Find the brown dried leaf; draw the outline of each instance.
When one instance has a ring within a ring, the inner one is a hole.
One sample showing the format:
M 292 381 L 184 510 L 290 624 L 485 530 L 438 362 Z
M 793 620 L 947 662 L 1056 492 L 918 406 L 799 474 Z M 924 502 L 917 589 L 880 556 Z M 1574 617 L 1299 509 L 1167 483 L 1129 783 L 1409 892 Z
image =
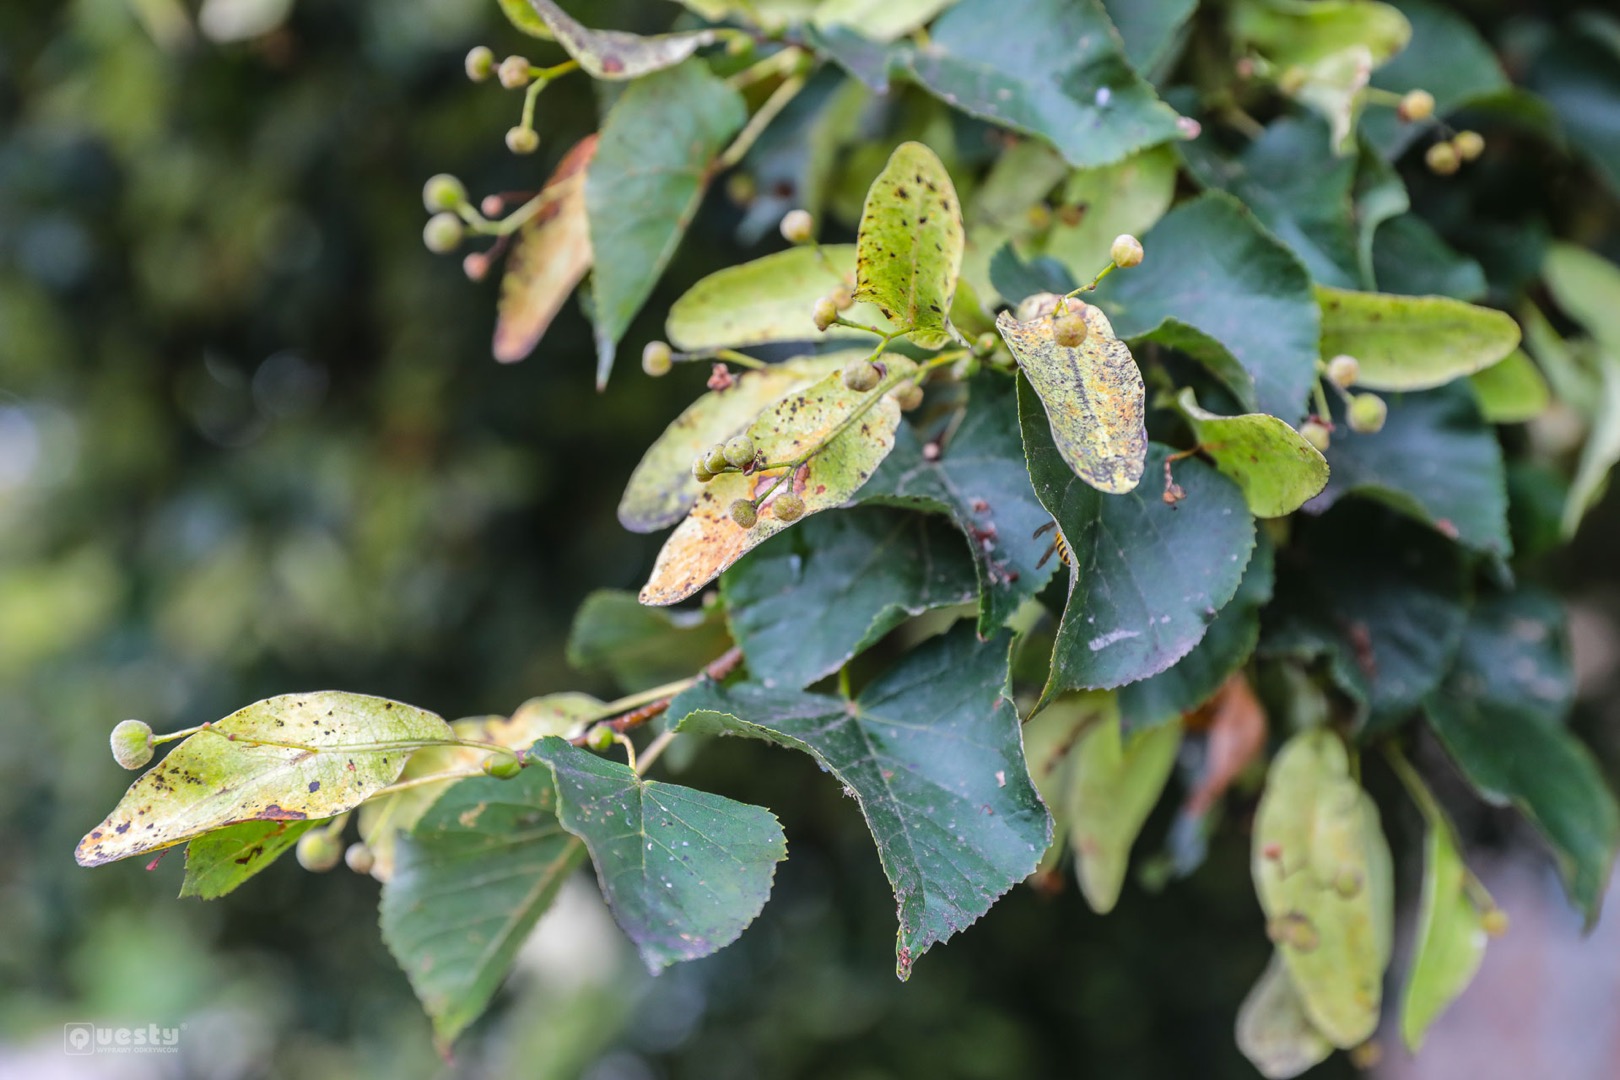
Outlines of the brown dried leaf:
M 544 187 L 539 212 L 520 230 L 503 279 L 492 352 L 504 364 L 521 360 L 533 351 L 558 311 L 592 265 L 593 256 L 587 221 L 585 194 L 585 174 L 597 146 L 597 135 L 589 135 L 570 149 Z

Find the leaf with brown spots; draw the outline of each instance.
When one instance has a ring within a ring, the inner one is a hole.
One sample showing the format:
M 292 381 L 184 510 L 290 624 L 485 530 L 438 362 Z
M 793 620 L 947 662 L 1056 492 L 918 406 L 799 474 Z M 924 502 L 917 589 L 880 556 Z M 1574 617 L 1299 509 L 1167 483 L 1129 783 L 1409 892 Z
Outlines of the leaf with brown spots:
M 383 698 L 331 691 L 273 697 L 251 705 L 187 738 L 132 785 L 110 815 L 80 841 L 75 854 L 79 864 L 88 867 L 165 849 L 208 832 L 247 821 L 297 821 L 326 818 L 351 809 L 399 777 L 412 750 L 399 744 L 452 738 L 451 728 L 437 715 Z
M 620 31 L 590 29 L 577 22 L 552 0 L 526 0 L 558 41 L 591 77 L 606 80 L 631 80 L 676 65 L 691 56 L 696 50 L 717 40 L 717 32 L 711 29 L 645 36 Z
M 301 835 L 318 822 L 314 820 L 295 821 L 248 821 L 196 837 L 188 844 L 185 857 L 186 871 L 179 896 L 216 899 L 225 895 L 265 868 L 293 846 Z
M 950 176 L 934 151 L 919 142 L 901 143 L 868 191 L 857 236 L 857 299 L 871 301 L 897 326 L 915 328 L 911 339 L 922 347 L 937 348 L 949 342 L 948 319 L 962 262 L 964 238 L 961 210 Z
M 791 479 L 775 486 L 773 496 L 761 506 L 756 525 L 745 530 L 730 517 L 730 506 L 736 499 L 757 499 L 772 487 L 781 470 L 723 473 L 704 486 L 693 509 L 664 545 L 649 580 L 639 594 L 642 604 L 669 605 L 690 597 L 751 549 L 790 526 L 769 511 L 776 496 L 791 489 L 805 501 L 805 516 L 845 504 L 862 487 L 893 448 L 901 411 L 891 395 L 886 394 L 821 449 Z M 818 445 L 855 412 L 869 394 L 850 390 L 836 371 L 809 387 L 777 401 L 750 426 L 747 432 L 767 462 L 789 462 Z M 882 360 L 891 373 L 914 366 L 902 357 L 891 355 Z
M 578 142 L 564 157 L 542 191 L 539 211 L 520 231 L 503 279 L 493 346 L 494 357 L 501 362 L 515 362 L 531 354 L 558 311 L 591 266 L 593 255 L 586 217 L 585 175 L 596 148 L 595 134 Z
M 633 532 L 653 532 L 679 521 L 697 501 L 703 486 L 690 474 L 694 456 L 716 443 L 721 443 L 745 430 L 771 403 L 839 370 L 848 360 L 865 355 L 865 350 L 791 359 L 761 370 L 744 372 L 726 389 L 705 393 L 684 410 L 647 450 L 631 477 L 617 510 L 620 523 Z
M 1145 392 L 1142 376 L 1127 346 L 1116 338 L 1107 317 L 1094 305 L 1069 300 L 1070 309 L 1082 312 L 1089 331 L 1079 346 L 1066 348 L 1055 341 L 1053 314 L 1058 298 L 1047 293 L 1028 299 L 1021 311 L 1032 317 L 1023 322 L 1007 311 L 998 316 L 997 326 L 1046 411 L 1054 443 L 1063 459 L 1081 479 L 1101 491 L 1118 495 L 1133 490 L 1142 476 L 1146 459 Z

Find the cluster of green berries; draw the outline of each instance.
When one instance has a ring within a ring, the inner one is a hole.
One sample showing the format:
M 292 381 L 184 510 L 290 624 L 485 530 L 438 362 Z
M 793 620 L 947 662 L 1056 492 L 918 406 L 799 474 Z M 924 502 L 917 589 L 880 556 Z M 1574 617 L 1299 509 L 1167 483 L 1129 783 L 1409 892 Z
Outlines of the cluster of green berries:
M 694 478 L 700 483 L 707 483 L 723 472 L 732 471 L 751 471 L 758 465 L 756 445 L 748 435 L 742 434 L 734 437 L 723 443 L 717 443 L 697 455 L 692 464 L 691 471 Z
M 1426 166 L 1436 175 L 1451 175 L 1457 172 L 1461 165 L 1479 159 L 1485 148 L 1485 139 L 1476 131 L 1462 131 L 1429 147 L 1424 156 Z M 1403 95 L 1397 107 L 1397 115 L 1403 122 L 1414 123 L 1429 119 L 1434 115 L 1436 103 L 1432 94 L 1426 90 L 1415 89 Z
M 802 497 L 790 491 L 785 491 L 773 498 L 765 508 L 782 523 L 790 523 L 802 517 L 806 511 L 806 505 Z M 761 509 L 755 501 L 740 498 L 733 501 L 729 508 L 729 513 L 735 523 L 742 528 L 751 530 L 758 521 Z
M 129 770 L 139 769 L 151 761 L 154 755 L 155 742 L 152 728 L 142 720 L 128 719 L 117 724 L 111 732 L 110 743 L 113 757 L 120 766 Z
M 1084 313 L 1086 306 L 1083 302 L 1064 300 L 1059 302 L 1052 315 L 1054 340 L 1058 345 L 1068 348 L 1075 348 L 1083 344 L 1090 332 Z
M 502 87 L 509 90 L 522 89 L 534 82 L 538 73 L 529 60 L 521 55 L 509 55 L 497 65 L 493 53 L 488 47 L 480 45 L 467 52 L 464 65 L 467 76 L 472 82 L 484 82 L 494 75 Z M 507 130 L 505 138 L 506 145 L 514 154 L 525 155 L 534 153 L 539 147 L 539 135 L 526 123 Z
M 1346 407 L 1346 423 L 1351 430 L 1359 434 L 1372 434 L 1381 430 L 1387 418 L 1388 409 L 1385 400 L 1376 394 L 1366 393 L 1353 394 L 1348 391 L 1360 378 L 1360 363 L 1355 357 L 1341 353 L 1327 361 L 1323 369 L 1328 382 L 1343 397 Z M 1325 417 L 1312 416 L 1299 429 L 1301 435 L 1319 451 L 1326 452 L 1331 442 L 1332 425 Z

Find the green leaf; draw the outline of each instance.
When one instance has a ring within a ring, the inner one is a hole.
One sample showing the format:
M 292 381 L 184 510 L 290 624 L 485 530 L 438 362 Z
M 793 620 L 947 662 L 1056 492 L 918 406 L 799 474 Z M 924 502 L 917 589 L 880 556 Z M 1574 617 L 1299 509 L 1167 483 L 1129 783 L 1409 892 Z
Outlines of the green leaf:
M 963 624 L 913 650 L 851 700 L 748 684 L 725 688 L 706 682 L 676 698 L 668 715 L 679 730 L 747 735 L 809 753 L 854 795 L 872 833 L 898 905 L 897 974 L 905 980 L 918 956 L 977 920 L 1001 896 L 1035 869 L 1051 835 L 1051 822 L 1028 776 L 1016 710 L 1007 695 L 1009 637 L 1003 633 L 981 644 L 970 625 Z
M 1099 0 L 960 0 L 934 23 L 927 43 L 907 51 L 898 59 L 921 86 L 959 110 L 999 125 L 1048 139 L 1072 165 L 1083 167 L 1111 164 L 1138 150 L 1182 136 L 1176 113 L 1157 98 L 1149 84 L 1131 70 Z
M 1245 998 L 1239 1010 L 1236 1027 L 1236 1042 L 1241 1052 L 1267 1080 L 1291 1080 L 1327 1058 L 1335 1048 L 1312 1024 L 1280 953 L 1274 951 L 1263 975 Z
M 558 42 L 592 78 L 607 80 L 637 79 L 679 64 L 695 53 L 698 48 L 714 43 L 718 38 L 717 32 L 711 29 L 647 36 L 609 30 L 592 30 L 572 19 L 554 0 L 527 0 Z
M 1067 347 L 1055 341 L 1053 308 L 1060 298 L 1045 293 L 1026 302 L 1032 316 L 1026 322 L 1005 311 L 998 316 L 996 328 L 1019 363 L 1023 377 L 1036 394 L 1047 419 L 1051 442 L 1073 473 L 1100 491 L 1118 494 L 1132 491 L 1141 480 L 1146 458 L 1145 391 L 1141 373 L 1127 346 L 1116 338 L 1108 319 L 1097 306 L 1071 300 L 1071 310 L 1082 313 L 1089 331 L 1079 346 Z
M 497 0 L 503 13 L 514 27 L 527 34 L 547 41 L 555 40 L 550 28 L 527 0 Z
M 745 431 L 773 402 L 809 387 L 851 360 L 866 355 L 864 350 L 794 358 L 766 368 L 742 372 L 727 389 L 705 393 L 685 409 L 651 445 L 632 474 L 617 510 L 620 523 L 632 532 L 653 532 L 679 521 L 696 503 L 704 486 L 693 477 L 691 468 L 696 455 Z
M 1107 495 L 1078 480 L 1059 455 L 1027 382 L 1020 381 L 1020 415 L 1030 473 L 1036 493 L 1056 521 L 1072 555 L 1067 603 L 1058 632 L 1051 672 L 1041 703 L 1068 689 L 1109 689 L 1155 675 L 1185 657 L 1205 634 L 1208 624 L 1234 595 L 1255 546 L 1255 526 L 1237 487 L 1201 461 L 1190 458 L 1174 466 L 1174 477 L 1186 496 L 1173 505 L 1164 502 L 1158 482 L 1125 495 Z M 1162 477 L 1170 451 L 1156 443 L 1148 448 L 1147 475 Z
M 1111 261 L 1110 248 L 1115 237 L 1123 233 L 1139 236 L 1146 233 L 1168 210 L 1174 195 L 1177 172 L 1177 154 L 1169 144 L 1140 151 L 1112 164 L 1072 171 L 1059 196 L 1062 206 L 1084 208 L 1074 223 L 1059 214 L 1036 249 L 1064 264 L 1079 281 L 1089 281 Z
M 1383 979 L 1392 946 L 1393 888 L 1391 858 L 1375 805 L 1349 773 L 1348 755 L 1337 734 L 1318 727 L 1292 737 L 1273 760 L 1255 818 L 1251 870 L 1268 927 L 1308 1020 L 1336 1047 L 1350 1048 L 1366 1040 L 1378 1025 Z
M 1356 170 L 1356 158 L 1334 156 L 1327 123 L 1312 117 L 1284 117 L 1273 122 L 1239 154 L 1226 154 L 1212 134 L 1182 145 L 1182 158 L 1201 185 L 1230 193 L 1253 211 L 1258 220 L 1299 257 L 1315 280 L 1323 284 L 1352 287 L 1360 282 L 1351 199 Z
M 1363 287 L 1377 287 L 1375 258 L 1376 234 L 1384 224 L 1410 211 L 1410 198 L 1403 179 L 1394 167 L 1363 145 L 1359 160 L 1354 191 L 1354 213 L 1356 221 L 1358 266 Z M 1386 291 L 1399 291 L 1387 287 Z
M 1202 452 L 1209 456 L 1218 470 L 1239 485 L 1251 513 L 1263 519 L 1288 515 L 1322 491 L 1329 479 L 1329 461 L 1297 431 L 1278 418 L 1262 412 L 1223 417 L 1199 408 L 1193 389 L 1185 387 L 1177 397 L 1177 405 L 1190 426 Z
M 1360 362 L 1359 386 L 1374 390 L 1416 390 L 1433 388 L 1489 367 L 1510 355 L 1520 342 L 1519 326 L 1505 313 L 1440 296 L 1418 297 L 1317 288 L 1322 313 L 1321 357 L 1349 354 Z
M 1244 406 L 1294 422 L 1304 417 L 1306 400 L 1315 381 L 1321 320 L 1306 269 L 1288 249 L 1264 231 L 1241 205 L 1223 193 L 1211 193 L 1178 206 L 1144 237 L 1146 260 L 1141 267 L 1111 275 L 1094 294 L 1111 315 L 1117 333 L 1126 340 L 1150 340 L 1187 352 L 1211 368 L 1233 391 Z
M 1609 352 L 1620 354 L 1620 267 L 1586 249 L 1568 243 L 1555 243 L 1549 246 L 1543 267 L 1547 287 L 1560 308 L 1578 322 Z
M 1009 242 L 997 250 L 990 260 L 989 269 L 990 280 L 995 293 L 1015 304 L 1038 294 L 1066 294 L 1074 290 L 1077 284 L 1067 268 L 1056 260 L 1041 255 L 1026 262 L 1015 251 Z
M 1403 49 L 1411 35 L 1411 26 L 1397 8 L 1368 0 L 1241 0 L 1229 9 L 1228 30 L 1240 50 L 1257 52 L 1281 74 L 1297 69 L 1304 79 L 1294 96 L 1330 120 L 1334 145 L 1342 154 L 1351 150 L 1355 123 L 1372 70 Z
M 1585 440 L 1565 504 L 1562 522 L 1563 533 L 1566 539 L 1574 535 L 1586 513 L 1602 494 L 1611 470 L 1620 459 L 1620 353 L 1599 353 L 1599 391 L 1588 407 L 1593 413 L 1592 425 Z
M 604 386 L 612 367 L 616 346 L 662 273 L 698 207 L 715 158 L 748 115 L 742 97 L 695 59 L 635 81 L 621 94 L 605 118 L 585 187 L 590 238 L 595 256 L 593 293 L 598 358 L 597 385 Z
M 1483 959 L 1487 942 L 1480 896 L 1489 899 L 1464 865 L 1448 822 L 1430 819 L 1427 827 L 1422 888 L 1414 949 L 1401 1010 L 1401 1036 L 1412 1053 L 1418 1051 L 1431 1024 L 1469 986 Z
M 770 511 L 775 497 L 790 490 L 802 496 L 805 516 L 846 504 L 861 488 L 892 450 L 901 410 L 888 392 L 857 416 L 871 395 L 849 389 L 837 371 L 779 400 L 760 415 L 746 431 L 767 463 L 790 463 L 814 449 L 814 455 L 789 478 L 777 482 L 784 469 L 760 469 L 748 474 L 729 470 L 705 484 L 690 514 L 668 538 L 640 595 L 641 603 L 661 606 L 676 603 L 696 593 L 741 556 L 790 525 Z M 734 521 L 729 510 L 736 499 L 763 500 L 769 491 L 772 500 L 759 507 L 757 523 L 745 529 Z M 890 353 L 884 360 L 892 377 L 904 376 L 913 367 L 905 358 Z
M 600 589 L 588 595 L 576 613 L 567 646 L 569 665 L 583 672 L 607 671 L 624 692 L 636 692 L 693 674 L 732 646 L 721 608 L 717 604 L 697 610 L 652 609 L 640 604 L 633 592 Z
M 1138 729 L 1127 736 L 1122 733 L 1120 716 L 1112 694 L 1091 694 L 1078 700 L 1059 699 L 1033 717 L 1025 726 L 1026 740 L 1054 747 L 1055 753 L 1043 755 L 1044 770 L 1037 776 L 1039 791 L 1062 829 L 1066 830 L 1076 863 L 1077 878 L 1089 906 L 1100 915 L 1112 911 L 1118 900 L 1128 869 L 1130 851 L 1147 818 L 1161 797 L 1175 762 L 1182 729 L 1174 724 Z
M 1467 590 L 1465 569 L 1458 548 L 1434 531 L 1354 499 L 1298 529 L 1286 559 L 1279 559 L 1278 598 L 1266 612 L 1261 654 L 1327 658 L 1334 681 L 1369 711 L 1367 735 L 1383 731 L 1412 712 L 1445 676 L 1455 654 L 1466 617 Z
M 560 309 L 592 265 L 592 251 L 586 216 L 585 190 L 586 171 L 595 153 L 597 138 L 591 134 L 570 149 L 543 188 L 541 209 L 519 230 L 503 276 L 493 347 L 494 358 L 502 362 L 514 362 L 530 355 Z
M 733 942 L 756 917 L 769 896 L 776 864 L 786 858 L 786 839 L 774 816 L 768 810 L 677 785 L 641 779 L 627 767 L 553 737 L 537 742 L 532 755 L 549 766 L 556 777 L 558 818 L 566 829 L 586 842 L 611 911 L 654 973 L 675 962 L 707 956 Z
M 398 837 L 409 832 L 422 817 L 448 791 L 479 769 L 490 753 L 472 746 L 432 746 L 415 751 L 400 776 L 400 786 L 388 794 L 370 799 L 359 808 L 359 833 L 373 855 L 372 877 L 387 883 L 393 875 Z M 510 717 L 498 715 L 457 719 L 450 727 L 458 739 L 489 743 L 515 751 L 526 750 L 535 740 L 551 734 L 567 736 L 580 733 L 588 723 L 604 715 L 602 702 L 584 693 L 565 692 L 540 696 L 524 702 Z
M 1616 108 L 1620 108 L 1620 47 L 1611 21 L 1606 21 L 1594 11 L 1586 18 L 1577 17 L 1567 28 L 1550 36 L 1528 76 L 1527 85 L 1556 110 L 1561 129 L 1571 143 L 1582 151 L 1614 193 L 1620 193 L 1620 126 L 1615 123 Z
M 301 835 L 318 822 L 306 821 L 251 821 L 215 830 L 192 839 L 187 846 L 185 860 L 186 870 L 179 896 L 211 899 L 222 897 L 265 868 L 287 850 L 294 846 Z
M 1477 261 L 1453 250 L 1425 219 L 1414 213 L 1404 213 L 1391 219 L 1377 229 L 1372 248 L 1373 279 L 1383 292 L 1412 296 L 1444 296 L 1465 301 L 1478 300 L 1486 295 L 1488 286 L 1483 269 Z
M 584 846 L 558 823 L 553 780 L 549 770 L 531 765 L 510 781 L 476 777 L 454 785 L 398 840 L 395 871 L 382 889 L 379 911 L 383 939 L 433 1022 L 436 1041 L 445 1048 L 489 1005 L 538 917 L 550 906 L 562 884 L 583 860 Z
M 973 382 L 971 400 L 963 420 L 938 457 L 930 459 L 910 426 L 899 428 L 895 450 L 858 495 L 858 500 L 948 514 L 965 536 L 978 573 L 981 604 L 979 631 L 986 636 L 1005 625 L 1024 601 L 1040 592 L 1059 565 L 1055 559 L 1038 566 L 1051 541 L 1034 534 L 1051 519 L 1032 490 L 1018 427 L 1016 386 L 1011 379 L 980 379 Z
M 854 338 L 871 341 L 870 333 L 834 324 L 825 332 L 817 330 L 811 314 L 816 301 L 843 286 L 853 287 L 856 261 L 855 245 L 823 245 L 819 248 L 795 247 L 717 271 L 700 280 L 670 308 L 666 329 L 670 342 L 679 348 L 694 351 L 722 347 L 738 347 L 779 341 L 810 342 Z M 894 329 L 874 304 L 859 304 L 843 314 L 848 319 L 888 331 Z
M 1102 0 L 1103 6 L 1122 40 L 1124 53 L 1131 66 L 1144 75 L 1151 77 L 1158 68 L 1172 59 L 1175 47 L 1182 39 L 1181 30 L 1197 7 L 1197 0 Z
M 1470 386 L 1483 417 L 1491 424 L 1513 424 L 1527 422 L 1542 414 L 1551 404 L 1551 391 L 1544 375 L 1524 351 L 1516 350 L 1504 360 L 1469 377 Z
M 874 303 L 894 327 L 915 328 L 910 340 L 923 347 L 936 348 L 951 340 L 946 328 L 962 260 L 964 237 L 960 206 L 951 178 L 936 154 L 922 143 L 906 142 L 896 148 L 883 171 L 870 186 L 861 218 L 856 247 L 856 298 Z
M 1275 580 L 1274 555 L 1271 543 L 1260 532 L 1255 549 L 1233 599 L 1222 607 L 1197 645 L 1184 658 L 1158 674 L 1120 688 L 1117 693 L 1118 707 L 1125 732 L 1179 721 L 1182 715 L 1199 707 L 1216 693 L 1231 674 L 1247 662 L 1260 637 L 1260 610 L 1271 598 Z
M 956 0 L 822 0 L 816 9 L 813 21 L 817 27 L 847 27 L 858 31 L 867 39 L 879 42 L 888 42 L 904 36 L 924 25 Z
M 768 542 L 721 577 L 721 589 L 730 625 L 755 677 L 766 686 L 804 687 L 832 673 L 906 619 L 932 609 L 977 601 L 975 566 L 959 536 L 937 517 L 872 507 L 821 516 Z
M 1547 839 L 1569 894 L 1591 924 L 1597 917 L 1620 839 L 1620 813 L 1592 755 L 1562 725 L 1575 691 L 1562 610 L 1556 599 L 1537 591 L 1523 589 L 1480 599 L 1469 619 L 1455 666 L 1441 687 L 1424 701 L 1429 722 L 1474 789 L 1489 802 L 1516 806 Z
M 1509 84 L 1494 51 L 1465 16 L 1453 8 L 1426 0 L 1398 0 L 1397 5 L 1410 23 L 1411 37 L 1408 46 L 1375 71 L 1370 82 L 1373 87 L 1399 94 L 1422 88 L 1435 96 L 1435 116 L 1444 117 L 1459 108 L 1507 89 Z M 1424 125 L 1401 122 L 1392 107 L 1372 107 L 1361 120 L 1361 132 L 1385 159 L 1393 159 L 1427 131 Z
M 240 710 L 185 739 L 159 763 L 135 781 L 109 816 L 79 842 L 75 857 L 81 866 L 94 866 L 171 847 L 206 832 L 249 821 L 291 821 L 326 818 L 355 807 L 398 777 L 416 743 L 452 737 L 450 727 L 435 714 L 381 698 L 332 691 L 271 697 Z M 248 738 L 291 745 L 249 743 Z
M 1349 494 L 1372 497 L 1466 545 L 1505 558 L 1513 550 L 1507 522 L 1506 483 L 1502 451 L 1493 429 L 1483 420 L 1470 390 L 1460 383 L 1432 391 L 1391 396 L 1383 429 L 1366 435 L 1352 432 L 1345 422 L 1343 401 L 1331 402 L 1336 430 L 1325 459 L 1333 471 L 1324 491 L 1305 508 L 1313 513 L 1321 513 Z

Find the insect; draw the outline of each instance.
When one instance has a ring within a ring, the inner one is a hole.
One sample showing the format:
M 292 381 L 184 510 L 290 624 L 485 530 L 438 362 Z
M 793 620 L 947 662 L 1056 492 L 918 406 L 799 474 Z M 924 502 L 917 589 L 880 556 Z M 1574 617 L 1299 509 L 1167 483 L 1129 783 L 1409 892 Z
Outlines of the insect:
M 1072 566 L 1072 555 L 1065 538 L 1055 519 L 1035 530 L 1032 536 L 1037 538 L 1049 531 L 1056 530 L 1052 543 L 1037 563 L 1037 569 L 1044 565 L 1047 560 L 1056 554 L 1060 562 L 1066 566 Z

